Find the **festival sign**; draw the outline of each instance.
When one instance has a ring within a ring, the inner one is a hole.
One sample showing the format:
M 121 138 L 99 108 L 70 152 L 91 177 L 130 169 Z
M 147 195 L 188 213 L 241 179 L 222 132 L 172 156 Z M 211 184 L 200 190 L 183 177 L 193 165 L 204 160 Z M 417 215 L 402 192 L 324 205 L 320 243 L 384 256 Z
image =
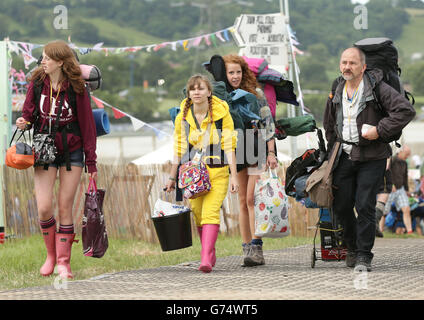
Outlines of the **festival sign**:
M 270 14 L 256 15 L 250 14 L 242 15 L 235 20 L 235 27 L 234 38 L 238 46 L 241 47 L 239 54 L 254 58 L 262 58 L 266 60 L 271 67 L 285 74 L 289 61 L 288 56 L 289 40 L 287 32 L 285 17 L 282 13 L 276 14 Z
M 277 45 L 286 44 L 288 41 L 288 37 L 285 25 L 285 16 L 280 13 L 275 14 L 270 14 L 258 15 L 248 14 L 239 16 L 235 22 L 235 39 L 238 46 L 242 47 L 250 45 Z

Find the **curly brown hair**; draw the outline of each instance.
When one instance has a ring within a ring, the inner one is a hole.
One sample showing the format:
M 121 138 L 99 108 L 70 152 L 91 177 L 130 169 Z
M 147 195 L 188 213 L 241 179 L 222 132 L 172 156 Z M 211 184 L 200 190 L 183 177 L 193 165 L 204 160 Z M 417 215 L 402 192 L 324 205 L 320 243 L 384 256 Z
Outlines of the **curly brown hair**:
M 189 109 L 192 104 L 192 101 L 189 95 L 189 91 L 194 89 L 196 87 L 194 86 L 199 86 L 202 82 L 206 85 L 209 91 L 212 92 L 212 86 L 209 80 L 206 76 L 199 74 L 198 74 L 191 76 L 187 83 L 186 88 L 187 95 L 187 99 L 186 99 L 183 111 L 183 120 L 186 120 L 186 117 Z M 208 110 L 209 118 L 209 122 L 213 122 L 212 113 L 212 94 L 208 98 L 209 109 Z
M 245 60 L 240 56 L 232 54 L 228 54 L 228 55 L 223 56 L 224 61 L 226 65 L 229 63 L 236 64 L 240 65 L 242 70 L 242 80 L 240 84 L 240 89 L 247 91 L 255 95 L 255 96 L 259 96 L 256 90 L 256 88 L 260 87 L 253 72 L 249 69 L 249 67 Z
M 55 40 L 45 45 L 43 49 L 44 54 L 50 58 L 56 61 L 63 61 L 62 70 L 64 76 L 70 83 L 77 94 L 83 94 L 85 89 L 85 82 L 82 77 L 81 70 L 78 62 L 72 50 L 66 42 L 61 40 Z M 29 80 L 41 82 L 45 80 L 46 74 L 41 65 L 40 65 L 32 74 Z

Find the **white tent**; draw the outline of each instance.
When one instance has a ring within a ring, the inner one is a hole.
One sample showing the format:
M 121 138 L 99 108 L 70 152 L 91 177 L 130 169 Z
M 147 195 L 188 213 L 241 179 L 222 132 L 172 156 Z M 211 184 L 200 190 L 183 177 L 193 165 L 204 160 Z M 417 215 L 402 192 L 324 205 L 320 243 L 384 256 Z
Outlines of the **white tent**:
M 163 164 L 169 161 L 173 161 L 173 142 L 170 142 L 152 152 L 149 153 L 136 159 L 131 162 L 132 163 L 136 165 L 160 164 Z
M 132 163 L 136 165 L 159 164 L 163 164 L 169 161 L 173 161 L 173 142 L 170 142 L 161 147 L 154 151 L 132 161 Z M 281 152 L 278 152 L 278 158 L 281 162 L 291 161 L 291 158 L 287 155 Z

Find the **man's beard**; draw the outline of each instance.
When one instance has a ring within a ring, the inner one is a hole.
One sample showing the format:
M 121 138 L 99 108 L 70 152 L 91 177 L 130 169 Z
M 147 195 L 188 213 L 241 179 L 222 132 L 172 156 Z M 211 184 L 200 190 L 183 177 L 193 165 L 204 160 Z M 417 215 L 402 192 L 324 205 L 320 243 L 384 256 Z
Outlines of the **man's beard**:
M 354 75 L 351 73 L 348 75 L 344 75 L 346 74 L 342 73 L 342 76 L 344 80 L 349 81 L 354 79 Z

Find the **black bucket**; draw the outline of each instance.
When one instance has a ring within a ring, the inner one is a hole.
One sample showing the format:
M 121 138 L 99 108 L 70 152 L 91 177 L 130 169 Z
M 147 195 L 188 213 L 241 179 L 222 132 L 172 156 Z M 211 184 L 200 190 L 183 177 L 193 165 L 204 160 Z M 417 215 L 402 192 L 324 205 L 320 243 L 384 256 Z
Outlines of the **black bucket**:
M 192 239 L 190 210 L 174 215 L 159 217 L 152 217 L 152 218 L 161 247 L 163 251 L 168 251 L 180 249 L 192 246 Z

